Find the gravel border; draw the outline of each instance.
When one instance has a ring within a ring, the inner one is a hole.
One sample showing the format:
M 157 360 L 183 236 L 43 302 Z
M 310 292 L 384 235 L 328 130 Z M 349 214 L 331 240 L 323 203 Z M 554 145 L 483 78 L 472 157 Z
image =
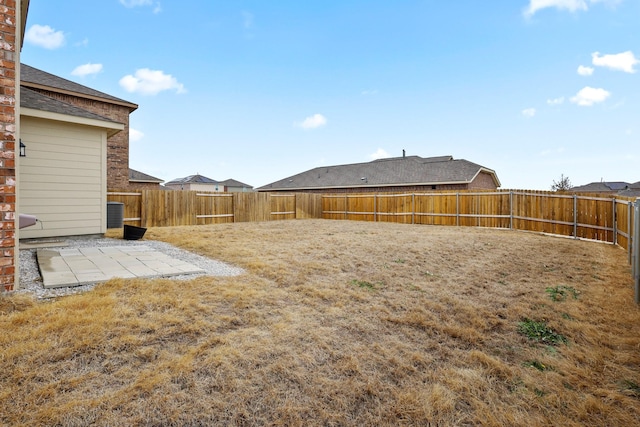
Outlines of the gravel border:
M 176 247 L 165 242 L 150 240 L 143 240 L 135 241 L 111 238 L 89 238 L 68 238 L 60 239 L 60 245 L 56 247 L 54 242 L 46 248 L 66 248 L 132 246 L 146 246 L 172 257 L 192 264 L 204 270 L 205 273 L 192 274 L 175 276 L 170 276 L 171 279 L 180 280 L 185 280 L 201 276 L 235 276 L 243 274 L 244 270 Z M 19 254 L 20 275 L 19 289 L 14 292 L 32 294 L 39 299 L 44 299 L 57 297 L 89 291 L 95 287 L 96 283 L 78 286 L 47 289 L 44 288 L 36 257 L 36 248 L 20 249 Z

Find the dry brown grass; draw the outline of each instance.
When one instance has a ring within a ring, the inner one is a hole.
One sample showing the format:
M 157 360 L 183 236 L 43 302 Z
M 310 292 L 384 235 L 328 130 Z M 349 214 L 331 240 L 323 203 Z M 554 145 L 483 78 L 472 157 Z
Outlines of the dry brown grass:
M 8 425 L 467 425 L 519 426 L 638 425 L 640 421 L 640 311 L 633 302 L 632 281 L 624 252 L 612 246 L 509 231 L 335 221 L 309 220 L 149 229 L 145 238 L 160 240 L 243 267 L 249 272 L 236 278 L 201 278 L 184 282 L 168 280 L 114 280 L 88 293 L 39 304 L 16 296 L 0 298 L 0 423 Z M 518 333 L 518 325 L 525 317 L 545 322 L 569 341 L 552 347 L 534 342 Z M 580 291 L 579 297 L 554 302 L 545 290 L 560 285 Z

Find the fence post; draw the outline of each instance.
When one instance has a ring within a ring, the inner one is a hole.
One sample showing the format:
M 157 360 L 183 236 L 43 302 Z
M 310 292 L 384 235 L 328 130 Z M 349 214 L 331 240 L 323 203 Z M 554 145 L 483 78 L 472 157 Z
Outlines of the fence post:
M 631 266 L 632 262 L 632 254 L 633 250 L 632 245 L 633 238 L 632 237 L 632 222 L 633 204 L 630 200 L 627 205 L 628 206 L 627 227 L 627 231 L 628 235 L 627 242 L 628 262 Z
M 413 193 L 412 196 L 412 224 L 415 224 L 415 193 Z
M 343 219 L 347 220 L 348 218 L 348 195 L 345 194 L 345 218 Z
M 577 210 L 577 195 L 574 194 L 573 199 L 573 217 L 574 221 L 573 228 L 573 234 L 575 239 L 577 239 L 578 238 L 577 233 L 577 217 L 578 219 Z
M 374 208 L 374 222 L 378 221 L 377 220 L 377 194 L 374 194 L 373 206 Z
M 618 232 L 617 227 L 617 206 L 615 196 L 612 200 L 613 214 L 613 244 L 617 246 L 617 236 Z
M 510 194 L 509 201 L 510 220 L 510 229 L 513 230 L 513 191 L 510 191 L 509 196 Z
M 459 194 L 460 193 L 456 192 L 456 226 L 459 226 Z
M 635 284 L 635 300 L 636 304 L 640 304 L 640 198 L 637 198 L 635 202 L 634 215 L 633 245 L 633 273 Z
M 147 204 L 147 190 L 142 190 L 141 188 L 140 193 L 140 210 L 139 214 L 141 227 L 146 228 L 147 226 L 147 216 L 146 212 Z

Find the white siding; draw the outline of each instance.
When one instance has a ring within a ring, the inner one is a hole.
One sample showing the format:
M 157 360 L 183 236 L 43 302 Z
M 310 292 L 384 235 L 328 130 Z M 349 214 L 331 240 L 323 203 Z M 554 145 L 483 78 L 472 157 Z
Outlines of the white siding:
M 23 116 L 21 120 L 21 138 L 26 147 L 26 156 L 16 159 L 20 162 L 19 177 L 20 187 L 18 196 L 21 213 L 36 215 L 39 221 L 36 225 L 20 230 L 20 239 L 95 234 L 100 234 L 106 232 L 106 144 L 107 134 L 105 129 L 63 122 Z

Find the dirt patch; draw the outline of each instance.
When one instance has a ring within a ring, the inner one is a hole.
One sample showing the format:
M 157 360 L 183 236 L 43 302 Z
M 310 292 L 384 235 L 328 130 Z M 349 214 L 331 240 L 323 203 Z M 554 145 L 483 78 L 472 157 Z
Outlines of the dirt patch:
M 249 273 L 233 278 L 202 278 L 177 284 L 169 280 L 113 280 L 91 292 L 44 304 L 23 304 L 0 317 L 0 327 L 7 332 L 0 339 L 3 368 L 0 372 L 0 422 L 8 424 L 82 424 L 365 425 L 632 425 L 640 422 L 639 382 L 640 340 L 634 331 L 640 322 L 640 312 L 633 302 L 632 281 L 624 252 L 613 246 L 517 232 L 482 229 L 337 221 L 310 220 L 149 229 L 145 238 L 160 240 L 243 268 Z M 528 337 L 522 324 L 560 335 L 567 341 L 546 342 Z

